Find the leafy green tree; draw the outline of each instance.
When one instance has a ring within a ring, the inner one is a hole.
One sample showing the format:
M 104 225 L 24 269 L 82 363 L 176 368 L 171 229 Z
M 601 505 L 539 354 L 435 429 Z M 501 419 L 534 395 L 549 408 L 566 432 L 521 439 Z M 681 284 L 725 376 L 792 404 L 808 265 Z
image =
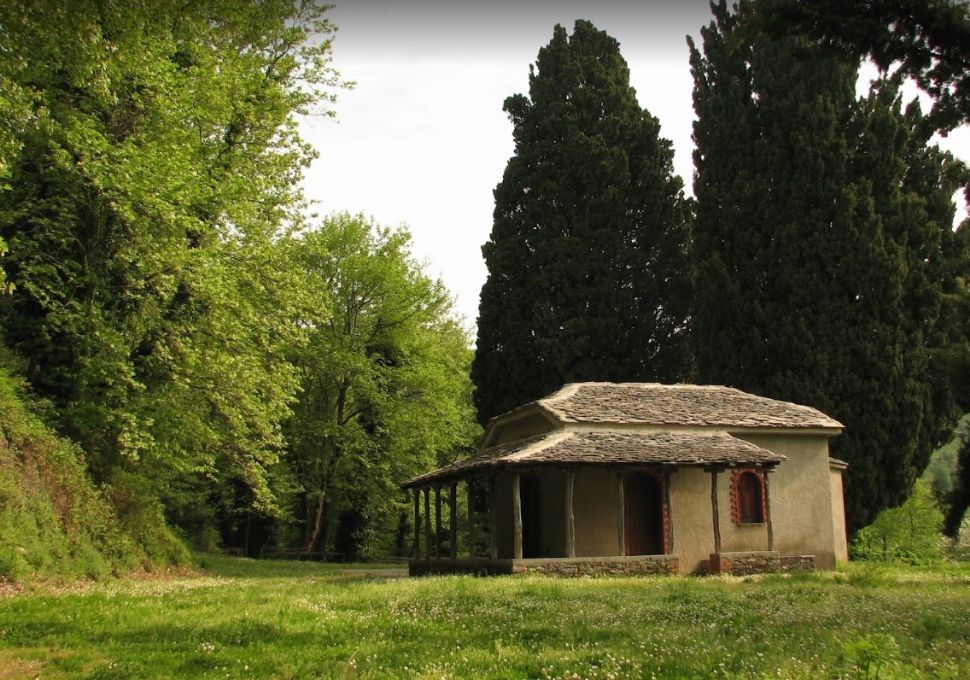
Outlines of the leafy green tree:
M 913 494 L 900 506 L 882 511 L 873 523 L 857 532 L 852 545 L 853 557 L 865 559 L 884 560 L 901 559 L 920 560 L 940 558 L 941 537 L 943 515 L 928 483 L 924 480 L 918 480 L 914 487 Z
M 970 427 L 960 433 L 955 477 L 949 499 L 949 506 L 947 514 L 946 530 L 949 535 L 960 538 L 965 542 L 970 543 L 970 535 L 962 536 L 961 521 L 964 525 L 968 516 L 967 512 L 970 507 Z
M 514 126 L 515 151 L 495 192 L 494 226 L 483 251 L 489 275 L 481 293 L 476 353 L 473 368 L 478 416 L 481 421 L 575 380 L 677 380 L 687 371 L 686 310 L 690 284 L 686 255 L 691 211 L 679 178 L 672 173 L 673 151 L 670 142 L 659 137 L 659 121 L 639 106 L 617 41 L 585 20 L 576 22 L 572 36 L 557 24 L 551 42 L 540 50 L 535 66 L 530 68 L 529 97 L 519 94 L 506 99 L 504 107 Z
M 847 429 L 833 444 L 834 454 L 850 462 L 846 488 L 849 528 L 867 525 L 880 509 L 902 503 L 935 446 L 955 420 L 954 400 L 936 351 L 948 342 L 950 321 L 941 321 L 952 234 L 952 193 L 966 179 L 965 169 L 947 154 L 927 145 L 927 124 L 915 105 L 902 112 L 895 82 L 882 82 L 867 99 L 857 100 L 854 93 L 858 61 L 836 52 L 820 50 L 803 36 L 772 37 L 765 32 L 763 18 L 779 8 L 778 1 L 740 2 L 734 12 L 723 2 L 713 6 L 716 21 L 702 30 L 703 52 L 691 44 L 691 62 L 695 80 L 695 162 L 697 293 L 692 320 L 697 364 L 701 381 L 729 384 L 764 395 L 813 405 L 843 421 Z
M 300 323 L 307 331 L 305 340 L 291 350 L 290 359 L 300 373 L 302 390 L 287 426 L 288 465 L 302 490 L 302 509 L 296 513 L 305 528 L 303 545 L 309 552 L 327 548 L 333 519 L 346 512 L 359 518 L 360 530 L 375 535 L 369 540 L 357 539 L 373 552 L 386 552 L 404 507 L 396 483 L 469 451 L 479 430 L 474 425 L 468 369 L 470 354 L 466 332 L 451 318 L 451 300 L 440 282 L 428 278 L 410 254 L 410 235 L 404 231 L 389 231 L 357 217 L 342 214 L 326 219 L 321 226 L 286 244 L 312 299 L 327 301 L 322 311 L 308 308 Z
M 338 84 L 328 64 L 330 28 L 321 5 L 292 0 L 268 3 L 185 3 L 168 1 L 120 6 L 103 0 L 41 1 L 0 6 L 0 73 L 28 114 L 5 126 L 0 141 L 9 189 L 0 193 L 0 235 L 10 248 L 4 263 L 16 290 L 0 302 L 0 323 L 7 343 L 27 359 L 30 383 L 58 407 L 61 429 L 81 444 L 99 481 L 116 479 L 121 471 L 165 485 L 173 477 L 187 474 L 236 477 L 252 490 L 254 505 L 271 511 L 274 501 L 267 479 L 283 444 L 279 428 L 300 383 L 281 350 L 301 330 L 287 322 L 286 310 L 298 288 L 278 270 L 272 239 L 298 213 L 300 170 L 314 154 L 298 137 L 296 115 L 329 101 L 329 90 Z

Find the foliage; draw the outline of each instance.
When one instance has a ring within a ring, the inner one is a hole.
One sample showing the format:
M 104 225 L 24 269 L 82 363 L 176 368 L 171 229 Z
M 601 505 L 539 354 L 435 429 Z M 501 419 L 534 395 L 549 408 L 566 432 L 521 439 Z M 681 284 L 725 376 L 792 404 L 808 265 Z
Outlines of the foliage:
M 935 101 L 928 120 L 943 131 L 970 122 L 970 11 L 965 2 L 954 0 L 870 0 L 864 3 L 849 3 L 838 0 L 814 0 L 810 2 L 786 3 L 770 17 L 769 27 L 776 33 L 804 32 L 826 44 L 859 56 L 870 56 L 883 71 L 897 66 L 900 73 L 913 78 Z
M 394 484 L 471 450 L 479 430 L 473 423 L 468 365 L 470 358 L 467 334 L 451 317 L 451 300 L 440 282 L 430 279 L 410 254 L 410 234 L 380 228 L 360 217 L 343 214 L 326 219 L 318 229 L 308 231 L 286 243 L 292 265 L 298 269 L 306 294 L 316 305 L 306 308 L 300 323 L 306 330 L 305 338 L 288 353 L 301 378 L 301 393 L 286 428 L 288 468 L 303 490 L 302 506 L 296 514 L 305 527 L 304 544 L 307 550 L 322 550 L 331 542 L 327 530 L 337 516 L 353 520 L 350 554 L 390 554 L 400 514 L 411 515 Z
M 913 561 L 940 558 L 940 544 L 943 514 L 929 484 L 920 479 L 915 485 L 912 495 L 901 506 L 883 510 L 872 524 L 859 530 L 856 534 L 852 546 L 852 553 L 855 558 L 885 561 L 903 559 Z
M 698 202 L 695 235 L 697 291 L 691 322 L 700 381 L 727 384 L 762 395 L 813 405 L 846 424 L 845 432 L 833 441 L 833 455 L 848 461 L 846 500 L 850 531 L 869 523 L 882 508 L 902 503 L 933 450 L 945 437 L 956 416 L 954 390 L 949 383 L 948 349 L 961 340 L 951 291 L 956 284 L 952 269 L 960 238 L 951 231 L 954 190 L 967 180 L 966 167 L 928 143 L 929 129 L 917 105 L 903 107 L 896 82 L 883 80 L 862 100 L 854 96 L 858 62 L 837 53 L 821 51 L 801 36 L 772 37 L 763 31 L 763 19 L 779 7 L 778 1 L 740 2 L 734 12 L 724 2 L 714 5 L 715 21 L 702 30 L 702 49 L 690 47 L 695 85 L 695 194 Z
M 970 511 L 965 511 L 961 521 L 958 526 L 952 552 L 957 559 L 970 562 Z
M 930 461 L 921 478 L 925 480 L 930 484 L 934 494 L 943 507 L 948 508 L 954 488 L 954 481 L 958 473 L 958 450 L 963 439 L 970 431 L 970 414 L 965 414 L 958 423 L 950 440 L 932 453 Z
M 292 0 L 269 3 L 182 3 L 165 1 L 124 7 L 99 0 L 65 3 L 54 1 L 4 4 L 0 10 L 0 72 L 30 113 L 5 126 L 0 143 L 10 188 L 0 194 L 0 237 L 7 242 L 6 270 L 16 289 L 0 303 L 0 324 L 8 343 L 28 360 L 28 379 L 57 408 L 61 430 L 79 442 L 98 480 L 149 478 L 164 490 L 182 475 L 236 479 L 250 490 L 253 505 L 269 513 L 276 507 L 268 476 L 283 444 L 279 428 L 298 387 L 298 376 L 282 355 L 282 345 L 297 332 L 286 322 L 292 283 L 278 274 L 271 240 L 300 207 L 299 175 L 314 154 L 296 134 L 296 115 L 329 100 L 328 90 L 338 84 L 328 65 L 330 27 L 319 4 Z
M 965 521 L 970 504 L 970 428 L 966 428 L 960 433 L 953 487 L 948 498 L 949 504 L 947 516 L 947 533 L 952 536 L 956 535 L 958 530 L 962 532 L 961 518 Z M 964 539 L 970 538 L 970 536 L 963 536 Z
M 148 565 L 160 566 L 187 562 L 187 554 L 166 528 L 160 515 L 144 517 L 137 523 L 133 511 L 120 519 L 108 497 L 118 488 L 96 488 L 87 475 L 78 446 L 50 432 L 36 412 L 40 404 L 32 404 L 23 382 L 12 374 L 5 360 L 0 372 L 0 583 L 104 577 Z M 137 498 L 131 507 L 144 507 Z
M 691 291 L 686 255 L 691 208 L 672 169 L 673 152 L 670 142 L 659 137 L 659 122 L 639 105 L 616 40 L 586 21 L 577 21 L 571 36 L 557 24 L 551 42 L 540 50 L 534 67 L 530 67 L 529 97 L 519 94 L 507 98 L 504 107 L 514 127 L 515 151 L 496 190 L 493 231 L 482 250 L 490 273 L 481 293 L 475 358 L 472 369 L 479 421 L 554 391 L 565 382 L 585 380 L 676 380 L 687 374 L 686 307 Z
M 844 572 L 749 578 L 629 578 L 557 579 L 537 576 L 380 579 L 319 564 L 206 559 L 211 568 L 204 575 L 161 580 L 120 581 L 59 593 L 36 592 L 0 599 L 0 660 L 14 675 L 128 677 L 219 677 L 508 678 L 778 677 L 783 678 L 863 677 L 879 668 L 880 677 L 961 678 L 970 673 L 970 625 L 965 614 L 970 603 L 969 568 L 878 568 L 879 583 L 853 584 L 850 577 L 865 570 L 849 564 Z

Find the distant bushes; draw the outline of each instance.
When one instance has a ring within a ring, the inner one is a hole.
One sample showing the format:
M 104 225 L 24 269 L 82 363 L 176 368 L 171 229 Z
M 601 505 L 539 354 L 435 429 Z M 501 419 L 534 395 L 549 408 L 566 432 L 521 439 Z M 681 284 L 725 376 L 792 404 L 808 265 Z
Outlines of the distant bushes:
M 127 478 L 121 478 L 103 489 L 96 489 L 83 466 L 81 450 L 74 444 L 52 433 L 37 414 L 37 405 L 31 407 L 22 382 L 0 365 L 0 580 L 19 582 L 48 578 L 100 578 L 138 568 L 186 563 L 188 552 L 165 526 L 159 505 L 152 494 L 145 494 Z
M 917 481 L 912 494 L 907 501 L 898 507 L 885 510 L 879 514 L 873 523 L 857 532 L 852 544 L 853 558 L 875 560 L 902 560 L 916 563 L 941 557 L 943 514 L 928 482 L 922 479 Z

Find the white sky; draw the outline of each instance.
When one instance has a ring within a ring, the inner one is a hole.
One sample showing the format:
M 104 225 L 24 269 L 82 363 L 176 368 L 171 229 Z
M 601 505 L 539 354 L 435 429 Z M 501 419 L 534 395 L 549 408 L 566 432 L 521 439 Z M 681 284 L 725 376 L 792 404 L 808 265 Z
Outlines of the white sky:
M 512 127 L 501 107 L 506 97 L 515 93 L 528 94 L 528 71 L 540 48 L 550 41 L 554 24 L 560 23 L 571 33 L 576 18 L 588 19 L 620 42 L 640 104 L 661 121 L 661 135 L 673 141 L 676 170 L 690 193 L 693 169 L 691 160 L 692 86 L 685 35 L 699 37 L 699 28 L 710 20 L 707 0 L 656 0 L 588 2 L 528 0 L 454 1 L 337 0 L 329 16 L 339 29 L 334 42 L 334 65 L 345 79 L 357 82 L 355 88 L 338 92 L 337 120 L 311 116 L 302 124 L 303 137 L 321 153 L 303 180 L 307 196 L 318 202 L 317 211 L 324 214 L 339 211 L 362 212 L 384 226 L 406 226 L 412 232 L 414 255 L 426 264 L 428 273 L 441 278 L 455 297 L 457 311 L 471 329 L 477 316 L 479 292 L 487 274 L 480 250 L 492 227 L 493 192 L 513 151 Z M 943 143 L 960 157 L 970 162 L 970 131 L 964 128 Z

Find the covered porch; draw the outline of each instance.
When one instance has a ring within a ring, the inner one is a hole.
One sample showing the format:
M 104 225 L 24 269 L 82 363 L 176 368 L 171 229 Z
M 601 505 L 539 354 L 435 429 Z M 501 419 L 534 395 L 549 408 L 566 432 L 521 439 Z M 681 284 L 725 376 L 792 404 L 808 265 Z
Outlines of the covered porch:
M 559 432 L 492 447 L 462 461 L 410 480 L 401 486 L 412 491 L 414 515 L 413 555 L 408 568 L 412 575 L 440 573 L 510 574 L 531 571 L 564 575 L 603 574 L 674 574 L 697 570 L 692 564 L 683 564 L 678 549 L 678 531 L 705 533 L 705 560 L 713 571 L 750 563 L 749 557 L 722 559 L 723 502 L 728 491 L 725 471 L 756 470 L 761 484 L 760 539 L 751 551 L 760 567 L 779 559 L 773 548 L 767 474 L 783 457 L 726 435 L 653 433 Z M 708 503 L 709 513 L 702 526 L 697 526 L 695 503 Z M 698 498 L 697 487 L 706 477 L 710 489 Z M 674 515 L 682 507 L 683 519 Z

